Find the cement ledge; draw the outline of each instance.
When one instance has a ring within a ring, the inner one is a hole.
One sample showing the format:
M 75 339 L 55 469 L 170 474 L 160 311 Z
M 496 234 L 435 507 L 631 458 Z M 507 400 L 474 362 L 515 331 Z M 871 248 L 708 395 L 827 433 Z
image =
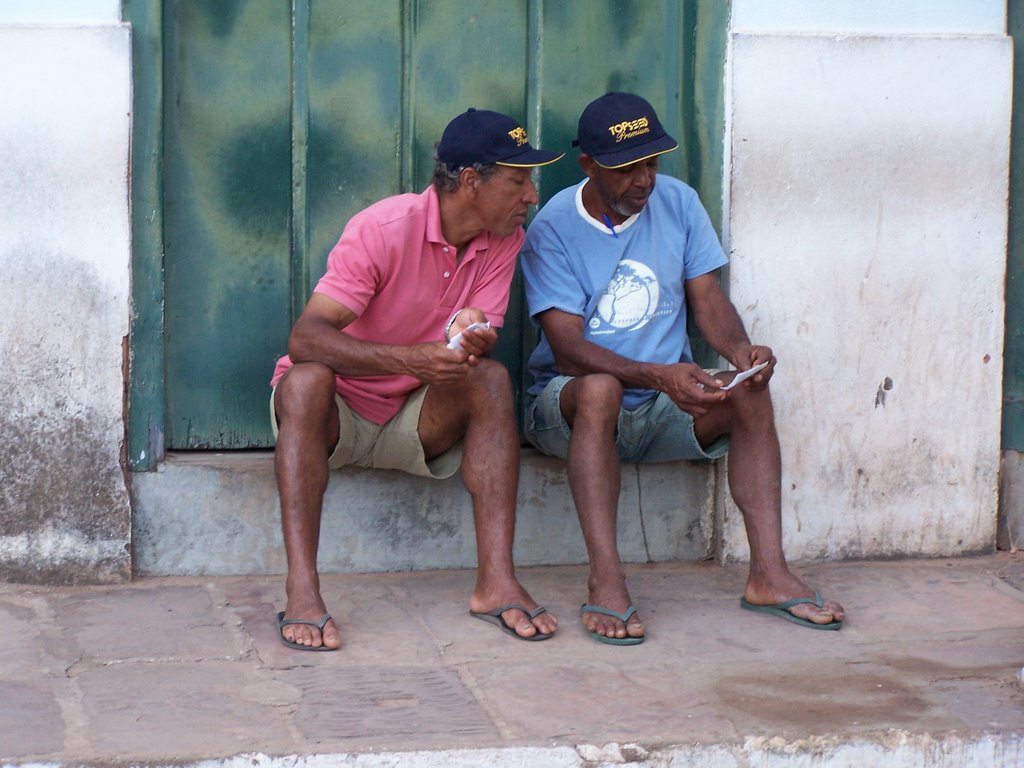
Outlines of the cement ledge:
M 228 454 L 171 453 L 155 472 L 130 473 L 133 513 L 133 572 L 146 576 L 272 575 L 286 572 L 272 452 Z M 476 567 L 476 556 L 472 509 L 459 475 L 442 482 L 418 478 L 400 472 L 348 469 L 332 473 L 326 496 L 319 559 L 321 573 L 359 573 Z M 624 562 L 696 561 L 711 558 L 716 465 L 688 462 L 624 466 L 618 528 L 620 547 Z M 562 462 L 525 447 L 522 452 L 515 554 L 519 566 L 579 564 L 587 560 Z

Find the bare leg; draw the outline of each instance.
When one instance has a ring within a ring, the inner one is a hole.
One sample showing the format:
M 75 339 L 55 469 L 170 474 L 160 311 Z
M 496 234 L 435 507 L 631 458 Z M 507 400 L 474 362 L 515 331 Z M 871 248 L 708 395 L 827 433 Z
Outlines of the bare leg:
M 328 483 L 328 459 L 339 433 L 337 410 L 334 401 L 334 373 L 328 368 L 315 362 L 294 365 L 279 384 L 275 396 L 275 406 L 280 428 L 275 454 L 275 472 L 279 489 L 283 534 L 288 566 L 286 585 L 287 603 L 285 611 L 286 618 L 318 620 L 327 611 L 321 595 L 317 566 L 317 555 L 323 497 Z M 290 641 L 312 647 L 340 648 L 341 638 L 333 619 L 324 626 L 323 637 L 316 627 L 305 625 L 286 625 L 281 634 Z
M 782 546 L 781 515 L 781 458 L 769 390 L 750 390 L 741 385 L 730 392 L 729 398 L 711 413 L 694 421 L 698 436 L 705 445 L 720 434 L 731 432 L 728 466 L 729 487 L 734 500 L 742 513 L 750 549 L 750 570 L 745 590 L 745 599 L 756 604 L 773 604 L 800 597 L 813 598 L 814 592 L 788 569 Z M 795 615 L 822 624 L 843 619 L 845 614 L 839 603 L 827 602 L 822 610 L 807 604 L 794 607 L 791 612 Z
M 622 398 L 622 385 L 613 377 L 601 374 L 578 377 L 566 384 L 562 391 L 560 405 L 572 429 L 567 458 L 567 469 L 570 486 L 588 553 L 590 566 L 588 603 L 623 613 L 632 604 L 617 546 L 617 508 L 621 484 L 621 465 L 615 445 L 615 431 Z M 587 630 L 608 637 L 644 636 L 644 627 L 635 613 L 626 625 L 619 619 L 601 614 L 583 613 L 582 621 Z
M 472 500 L 478 557 L 477 580 L 469 605 L 472 611 L 488 611 L 505 604 L 519 603 L 532 612 L 538 605 L 516 579 L 512 554 L 519 466 L 519 436 L 514 413 L 511 383 L 506 369 L 494 361 L 483 359 L 470 372 L 464 381 L 454 386 L 433 386 L 428 389 L 420 419 L 420 434 L 428 460 L 439 455 L 450 448 L 463 434 L 465 439 L 462 466 L 463 481 Z M 540 614 L 532 622 L 523 611 L 510 610 L 501 615 L 523 637 L 553 633 L 557 627 L 557 618 L 551 613 Z

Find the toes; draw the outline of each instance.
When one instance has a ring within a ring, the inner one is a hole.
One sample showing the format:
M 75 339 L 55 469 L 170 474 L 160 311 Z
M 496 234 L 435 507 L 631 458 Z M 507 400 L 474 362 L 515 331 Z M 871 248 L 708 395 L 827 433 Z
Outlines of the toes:
M 340 633 L 332 620 L 325 626 L 322 637 L 322 644 L 329 648 L 336 649 L 341 646 L 341 640 Z
M 842 621 L 843 615 L 840 608 L 838 612 L 830 609 L 830 605 L 828 604 L 821 608 L 808 604 L 795 606 L 790 612 L 795 616 L 812 622 L 816 624 L 828 624 L 834 621 Z
M 513 627 L 515 631 L 519 636 L 529 638 L 537 634 L 538 630 L 525 612 L 517 609 L 511 609 L 500 615 L 508 626 Z
M 621 638 L 625 636 L 625 627 L 620 623 L 614 622 L 601 628 L 600 633 L 607 637 Z
M 287 640 L 293 643 L 305 646 L 312 646 L 312 639 L 307 631 L 299 629 L 295 629 L 291 627 L 286 627 L 282 632 L 282 636 Z
M 845 612 L 842 606 L 837 603 L 829 601 L 825 605 L 825 609 L 833 616 L 835 621 L 842 621 L 845 617 Z
M 639 626 L 640 630 L 639 635 L 643 634 L 643 627 L 637 623 L 631 623 L 629 629 L 620 621 L 610 617 L 606 617 L 593 614 L 586 614 L 595 618 L 584 621 L 585 628 L 589 631 L 606 637 L 619 638 L 623 638 L 628 635 L 633 636 L 632 631 L 634 627 Z
M 557 618 L 546 612 L 536 617 L 533 621 L 533 625 L 539 633 L 547 634 L 551 634 L 555 632 L 558 625 Z
M 317 648 L 323 646 L 335 649 L 341 646 L 340 632 L 332 619 L 326 624 L 322 633 L 313 626 L 304 624 L 297 624 L 287 625 L 281 630 L 281 634 L 284 639 L 290 642 L 307 647 Z

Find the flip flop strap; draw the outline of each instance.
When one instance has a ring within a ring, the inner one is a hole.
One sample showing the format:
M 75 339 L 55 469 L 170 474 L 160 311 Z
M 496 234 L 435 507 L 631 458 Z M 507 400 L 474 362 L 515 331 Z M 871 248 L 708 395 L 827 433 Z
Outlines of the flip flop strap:
M 528 611 L 522 604 L 516 603 L 512 603 L 501 606 L 485 613 L 492 616 L 499 617 L 505 612 L 509 610 L 518 610 L 524 613 L 529 617 L 531 621 L 548 610 L 543 606 L 539 606 L 532 611 Z
M 584 604 L 580 610 L 581 615 L 588 612 L 597 613 L 617 618 L 626 623 L 631 616 L 637 612 L 636 606 L 631 606 L 623 613 L 619 613 L 610 609 L 605 608 L 601 606 L 590 605 Z
M 806 598 L 796 598 L 779 604 L 775 607 L 782 610 L 787 610 L 797 605 L 806 604 L 812 604 L 819 608 L 823 608 L 823 601 L 820 594 L 816 590 L 814 599 Z
M 283 619 L 281 623 L 282 626 L 299 624 L 304 625 L 314 626 L 322 631 L 327 622 L 332 619 L 330 615 L 325 613 L 320 619 L 319 621 L 300 619 Z

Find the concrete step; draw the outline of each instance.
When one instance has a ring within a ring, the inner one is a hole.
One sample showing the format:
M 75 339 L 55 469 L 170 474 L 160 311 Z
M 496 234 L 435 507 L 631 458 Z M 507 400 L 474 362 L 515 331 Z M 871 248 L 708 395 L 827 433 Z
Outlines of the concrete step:
M 163 576 L 284 574 L 286 568 L 279 519 L 280 512 L 271 452 L 171 453 L 155 472 L 130 474 L 133 509 L 133 568 L 137 574 Z M 459 476 L 438 482 L 393 471 L 347 469 L 333 472 L 325 498 L 319 559 L 321 573 L 350 573 L 475 568 L 476 552 L 471 504 Z M 660 464 L 624 464 L 618 523 L 620 548 L 624 562 L 700 561 L 714 556 L 714 508 L 717 466 L 705 463 L 675 462 Z M 517 566 L 585 563 L 586 555 L 562 461 L 522 449 L 515 551 Z

